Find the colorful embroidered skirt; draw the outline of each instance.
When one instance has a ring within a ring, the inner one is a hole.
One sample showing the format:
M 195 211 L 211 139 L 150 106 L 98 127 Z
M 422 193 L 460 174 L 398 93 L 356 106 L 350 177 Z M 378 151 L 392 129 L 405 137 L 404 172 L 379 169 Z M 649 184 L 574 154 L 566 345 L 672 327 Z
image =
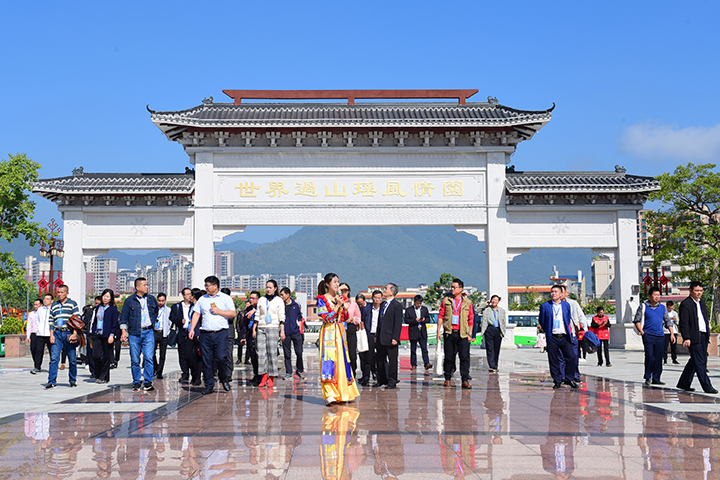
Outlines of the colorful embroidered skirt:
M 337 401 L 343 402 L 350 401 L 359 396 L 359 392 L 354 377 L 350 363 L 344 325 L 340 323 L 325 323 L 322 328 L 320 335 L 321 384 L 324 400 L 331 396 Z

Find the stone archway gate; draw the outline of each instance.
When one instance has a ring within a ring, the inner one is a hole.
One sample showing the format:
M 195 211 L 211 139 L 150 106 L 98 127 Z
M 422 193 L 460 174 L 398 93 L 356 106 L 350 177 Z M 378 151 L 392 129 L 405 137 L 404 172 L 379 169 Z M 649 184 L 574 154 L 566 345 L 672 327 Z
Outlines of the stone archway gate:
M 226 90 L 233 103 L 215 103 L 212 97 L 185 111 L 149 111 L 152 122 L 171 140 L 182 145 L 195 169 L 180 174 L 116 173 L 86 173 L 79 169 L 71 176 L 37 181 L 32 191 L 57 203 L 64 220 L 66 247 L 63 279 L 75 291 L 84 291 L 86 261 L 111 249 L 167 249 L 193 258 L 197 286 L 213 269 L 214 243 L 251 225 L 451 225 L 486 242 L 487 290 L 507 298 L 507 262 L 532 248 L 591 248 L 615 258 L 618 298 L 618 318 L 628 318 L 625 306 L 637 277 L 636 217 L 648 194 L 660 187 L 652 178 L 630 175 L 618 167 L 615 172 L 517 172 L 506 168 L 519 143 L 531 139 L 551 118 L 553 108 L 540 111 L 519 110 L 502 105 L 490 97 L 487 102 L 467 102 L 478 90 L 434 90 L 258 91 Z M 264 103 L 241 103 L 245 99 L 270 99 Z M 328 99 L 347 99 L 347 103 L 327 103 Z M 374 101 L 355 104 L 360 97 Z

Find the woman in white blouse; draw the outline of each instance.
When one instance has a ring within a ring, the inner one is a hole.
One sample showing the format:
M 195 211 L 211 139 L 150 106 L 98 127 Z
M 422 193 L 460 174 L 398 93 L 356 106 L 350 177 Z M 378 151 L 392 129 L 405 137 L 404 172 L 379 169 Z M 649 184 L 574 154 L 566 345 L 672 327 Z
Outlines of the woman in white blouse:
M 273 387 L 274 377 L 278 376 L 278 346 L 280 331 L 284 328 L 285 316 L 285 304 L 278 294 L 278 286 L 276 281 L 271 279 L 266 282 L 266 296 L 259 299 L 253 329 L 253 335 L 256 339 L 258 362 L 258 373 L 262 378 L 259 387 Z

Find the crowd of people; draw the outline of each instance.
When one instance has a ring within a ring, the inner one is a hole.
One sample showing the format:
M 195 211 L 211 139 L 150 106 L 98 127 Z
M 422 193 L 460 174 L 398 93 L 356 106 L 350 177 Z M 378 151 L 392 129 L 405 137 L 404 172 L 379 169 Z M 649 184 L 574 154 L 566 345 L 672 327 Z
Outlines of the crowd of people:
M 226 392 L 230 390 L 234 366 L 233 351 L 237 342 L 237 363 L 250 362 L 253 371 L 252 386 L 271 389 L 280 375 L 279 348 L 282 344 L 285 380 L 305 379 L 303 358 L 304 322 L 302 311 L 287 287 L 279 289 L 275 280 L 268 280 L 264 297 L 257 290 L 250 293 L 244 310 L 238 312 L 228 289 L 221 289 L 217 276 L 206 277 L 203 290 L 186 288 L 182 292 L 182 301 L 168 308 L 166 294 L 150 295 L 146 278 L 135 279 L 135 293 L 127 298 L 118 312 L 113 290 L 104 290 L 82 314 L 76 302 L 69 298 L 67 284 L 58 288 L 56 300 L 49 293 L 35 302 L 27 324 L 34 364 L 31 374 L 40 373 L 45 349 L 51 351 L 47 389 L 56 388 L 61 357 L 68 356 L 70 387 L 77 387 L 77 347 L 85 345 L 85 360 L 96 383 L 107 383 L 119 360 L 121 342 L 128 342 L 134 391 L 153 391 L 153 379 L 163 379 L 168 344 L 177 342 L 181 383 L 204 387 L 200 393 L 206 395 L 215 392 L 215 377 Z M 422 365 L 429 374 L 433 369 L 428 350 L 427 324 L 432 320 L 420 294 L 407 309 L 397 299 L 398 285 L 388 282 L 383 291 L 374 290 L 370 302 L 360 293 L 352 299 L 350 286 L 329 272 L 318 286 L 317 307 L 322 323 L 319 340 L 320 378 L 325 404 L 353 401 L 359 394 L 358 386 L 397 389 L 400 337 L 403 324 L 408 326 L 411 370 L 418 369 L 417 347 L 421 350 Z M 707 348 L 710 326 L 701 283 L 691 282 L 689 295 L 675 312 L 673 302 L 660 303 L 660 290 L 651 287 L 648 300 L 637 309 L 634 319 L 637 332 L 642 338 L 645 354 L 644 380 L 647 385 L 665 385 L 660 379 L 670 346 L 672 362 L 677 364 L 676 336 L 679 332 L 691 356 L 676 387 L 692 392 L 691 383 L 696 374 L 705 393 L 717 393 L 707 375 Z M 445 387 L 455 387 L 454 378 L 458 362 L 462 389 L 472 389 L 470 371 L 470 346 L 478 334 L 483 336 L 489 373 L 498 373 L 500 350 L 508 322 L 508 314 L 500 305 L 501 297 L 492 294 L 478 320 L 474 306 L 466 294 L 462 280 L 456 278 L 451 282 L 450 295 L 441 300 L 438 319 L 435 374 L 443 375 Z M 609 351 L 609 320 L 600 307 L 589 322 L 578 302 L 569 297 L 566 285 L 553 285 L 550 300 L 540 305 L 539 328 L 544 339 L 554 389 L 565 385 L 578 389 L 580 361 L 584 361 L 590 342 L 597 348 L 598 366 L 611 366 Z M 292 351 L 297 359 L 293 368 Z

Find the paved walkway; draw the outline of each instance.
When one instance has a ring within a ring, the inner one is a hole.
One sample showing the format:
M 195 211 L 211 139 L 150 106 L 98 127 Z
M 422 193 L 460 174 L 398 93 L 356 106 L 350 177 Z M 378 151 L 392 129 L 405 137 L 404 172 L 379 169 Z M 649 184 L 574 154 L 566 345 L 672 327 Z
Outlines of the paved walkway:
M 363 388 L 358 402 L 325 408 L 319 388 L 317 349 L 306 345 L 307 381 L 279 381 L 273 389 L 259 389 L 244 385 L 251 373 L 247 370 L 235 370 L 232 391 L 202 397 L 197 389 L 178 385 L 177 352 L 170 350 L 166 379 L 155 382 L 157 390 L 143 395 L 131 392 L 128 352 L 124 350 L 119 369 L 112 371 L 110 386 L 89 383 L 86 370 L 80 370 L 78 388 L 69 389 L 66 370 L 60 372 L 57 390 L 42 389 L 48 374 L 30 375 L 31 359 L 0 359 L 0 478 L 237 478 L 405 478 L 409 479 L 664 478 L 720 478 L 719 397 L 711 395 L 682 393 L 673 388 L 646 388 L 642 383 L 642 352 L 611 351 L 613 367 L 597 367 L 595 355 L 580 367 L 584 377 L 580 391 L 551 390 L 546 356 L 533 349 L 502 350 L 499 374 L 488 374 L 482 349 L 472 350 L 473 391 L 442 387 L 441 378 L 410 370 L 408 349 L 401 350 L 400 383 L 397 390 Z M 669 365 L 662 378 L 674 386 L 682 367 Z M 710 369 L 716 386 L 720 385 L 720 358 L 711 358 Z

